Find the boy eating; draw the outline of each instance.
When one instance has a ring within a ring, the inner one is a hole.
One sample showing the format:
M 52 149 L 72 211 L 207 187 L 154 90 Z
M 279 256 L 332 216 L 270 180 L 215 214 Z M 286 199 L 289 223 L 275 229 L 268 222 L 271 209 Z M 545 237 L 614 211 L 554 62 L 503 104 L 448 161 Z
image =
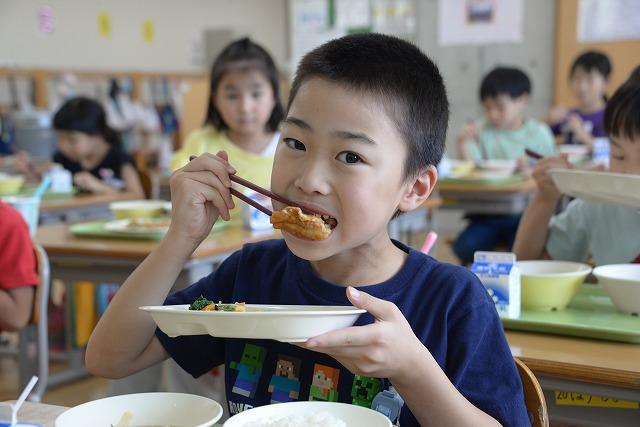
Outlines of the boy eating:
M 90 372 L 114 378 L 128 375 L 171 357 L 195 378 L 225 362 L 227 396 L 231 413 L 270 403 L 313 399 L 312 387 L 318 386 L 317 372 L 330 373 L 331 383 L 321 384 L 331 391 L 332 400 L 372 407 L 376 394 L 394 388 L 404 402 L 398 421 L 403 427 L 422 425 L 528 425 L 522 386 L 491 299 L 474 275 L 462 268 L 443 264 L 388 237 L 387 223 L 398 212 L 418 208 L 432 192 L 437 179 L 436 165 L 442 156 L 448 118 L 448 103 L 442 79 L 436 66 L 413 45 L 393 37 L 376 34 L 358 34 L 333 40 L 307 54 L 301 61 L 291 91 L 288 114 L 282 125 L 282 136 L 274 160 L 271 190 L 336 221 L 327 239 L 305 240 L 283 230 L 283 239 L 247 245 L 227 259 L 213 274 L 166 298 L 184 262 L 205 237 L 218 217 L 228 220 L 232 206 L 229 175 L 235 173 L 224 152 L 202 155 L 172 175 L 173 220 L 166 237 L 121 287 L 93 334 L 85 357 Z M 368 310 L 353 326 L 314 337 L 299 346 L 268 340 L 225 339 L 206 336 L 166 337 L 138 307 L 142 305 L 190 303 L 202 294 L 206 299 L 260 304 L 351 305 Z M 275 210 L 286 207 L 274 201 Z

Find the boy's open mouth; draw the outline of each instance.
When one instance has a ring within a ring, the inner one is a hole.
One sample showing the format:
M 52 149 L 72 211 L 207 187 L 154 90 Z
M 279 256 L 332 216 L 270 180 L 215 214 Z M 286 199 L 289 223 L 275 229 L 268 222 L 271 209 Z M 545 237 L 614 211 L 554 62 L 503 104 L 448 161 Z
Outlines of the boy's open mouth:
M 328 229 L 332 230 L 336 227 L 338 223 L 336 219 L 328 215 L 320 215 L 321 218 L 325 224 L 325 225 Z

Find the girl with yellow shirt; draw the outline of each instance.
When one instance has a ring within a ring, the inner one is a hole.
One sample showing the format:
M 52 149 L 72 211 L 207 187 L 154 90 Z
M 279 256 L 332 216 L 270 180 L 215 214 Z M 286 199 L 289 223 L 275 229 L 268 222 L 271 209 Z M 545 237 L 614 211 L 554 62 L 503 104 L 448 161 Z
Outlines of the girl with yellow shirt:
M 284 110 L 279 97 L 279 83 L 277 69 L 271 57 L 265 49 L 247 38 L 243 38 L 228 45 L 215 60 L 211 71 L 209 104 L 204 126 L 189 135 L 181 149 L 174 154 L 170 164 L 172 171 L 180 168 L 188 162 L 190 156 L 225 151 L 240 176 L 264 187 L 269 187 L 273 158 L 279 137 L 278 126 L 284 115 Z M 231 212 L 231 226 L 241 223 L 240 210 L 241 204 L 236 203 L 236 207 Z

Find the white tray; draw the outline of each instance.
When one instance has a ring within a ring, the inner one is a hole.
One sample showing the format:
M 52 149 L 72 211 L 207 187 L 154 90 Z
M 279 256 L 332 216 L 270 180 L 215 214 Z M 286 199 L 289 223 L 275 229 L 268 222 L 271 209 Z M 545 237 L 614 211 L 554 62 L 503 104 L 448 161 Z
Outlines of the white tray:
M 635 208 L 640 208 L 640 175 L 623 174 L 580 170 L 560 169 L 551 169 L 549 172 L 558 188 L 563 193 L 575 197 L 594 202 L 601 202 L 620 205 Z
M 246 312 L 202 311 L 188 310 L 189 305 L 149 306 L 140 307 L 140 309 L 149 312 L 160 329 L 170 337 L 186 335 L 207 335 L 226 338 L 271 339 L 287 342 L 303 342 L 310 338 L 332 330 L 352 326 L 359 316 L 366 311 L 350 306 L 316 306 L 294 305 L 262 305 L 246 304 Z

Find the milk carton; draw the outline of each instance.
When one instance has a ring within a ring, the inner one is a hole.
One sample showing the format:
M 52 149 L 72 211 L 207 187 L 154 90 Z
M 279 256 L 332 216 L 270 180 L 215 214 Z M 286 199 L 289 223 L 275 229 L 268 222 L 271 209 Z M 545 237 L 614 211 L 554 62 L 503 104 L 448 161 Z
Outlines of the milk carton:
M 516 263 L 516 257 L 514 253 L 498 252 L 483 252 L 479 251 L 474 254 L 474 262 L 471 269 L 479 278 L 496 305 L 496 309 L 501 317 L 516 318 L 520 316 L 520 273 Z
M 245 228 L 255 231 L 259 231 L 273 229 L 273 227 L 270 222 L 270 217 L 257 209 L 246 203 L 242 203 L 241 210 L 242 208 L 242 214 L 243 224 Z M 247 188 L 243 193 L 250 198 L 272 211 L 272 204 L 270 198 Z

